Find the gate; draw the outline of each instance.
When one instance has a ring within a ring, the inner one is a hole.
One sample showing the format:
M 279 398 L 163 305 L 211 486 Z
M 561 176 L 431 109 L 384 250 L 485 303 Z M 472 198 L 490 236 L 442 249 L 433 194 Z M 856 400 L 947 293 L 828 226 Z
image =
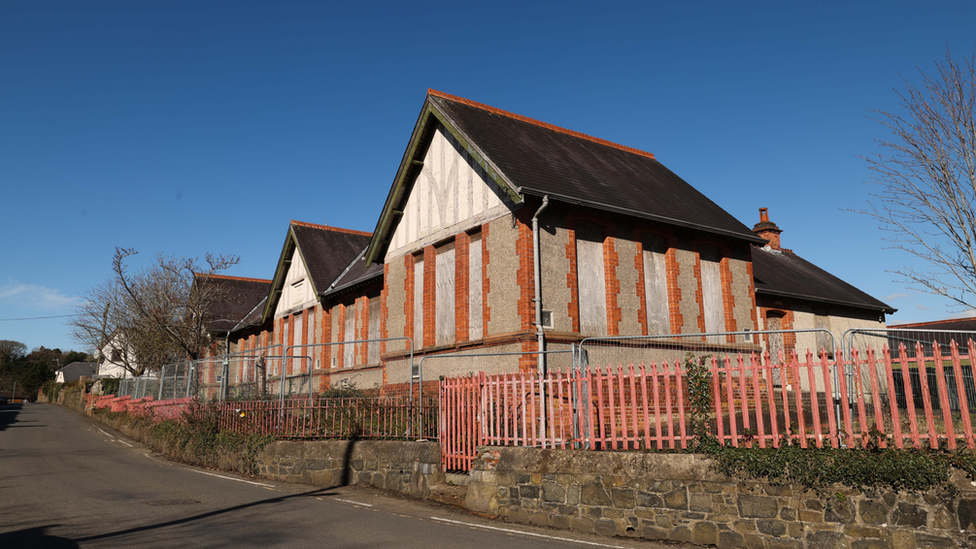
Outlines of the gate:
M 480 372 L 476 375 L 441 379 L 439 393 L 438 434 L 441 446 L 442 462 L 445 471 L 469 471 L 476 454 L 477 447 L 485 442 L 487 423 L 500 427 L 510 443 L 516 441 L 521 445 L 543 446 L 558 444 L 554 425 L 564 414 L 563 407 L 553 407 L 553 398 L 563 398 L 562 386 L 555 385 L 551 377 L 540 372 L 503 374 L 490 376 Z M 424 361 L 438 359 L 455 359 L 509 356 L 567 354 L 572 351 L 552 351 L 534 352 L 519 352 L 427 355 L 418 363 L 418 375 L 422 378 Z M 504 387 L 494 392 L 485 392 L 489 379 L 493 386 Z M 563 448 L 568 437 L 563 429 L 561 437 Z M 570 397 L 568 387 L 565 392 L 566 398 Z M 502 443 L 502 440 L 490 440 L 494 443 Z M 575 400 L 571 405 L 575 408 Z

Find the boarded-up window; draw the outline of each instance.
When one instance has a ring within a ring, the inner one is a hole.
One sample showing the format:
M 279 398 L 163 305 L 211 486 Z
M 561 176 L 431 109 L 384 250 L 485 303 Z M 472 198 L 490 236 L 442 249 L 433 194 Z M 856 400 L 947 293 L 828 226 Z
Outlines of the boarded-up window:
M 580 327 L 582 334 L 589 336 L 605 336 L 607 332 L 606 295 L 603 249 L 603 236 L 601 228 L 589 222 L 579 222 L 575 229 L 577 252 L 577 265 Z
M 455 269 L 455 247 L 453 242 L 437 248 L 435 279 L 436 288 L 435 293 L 435 344 L 440 345 L 452 343 L 455 339 L 455 293 L 454 289 Z
M 712 246 L 702 245 L 699 250 L 700 258 L 702 291 L 705 331 L 709 333 L 726 332 L 723 298 L 721 280 L 720 256 L 718 250 Z M 722 338 L 716 338 L 713 342 L 721 342 Z
M 469 249 L 469 340 L 477 340 L 484 337 L 483 324 L 483 297 L 482 274 L 482 242 L 481 233 L 470 235 Z
M 294 332 L 292 336 L 291 345 L 296 346 L 302 345 L 303 321 L 305 315 L 296 315 L 294 321 Z M 289 372 L 292 373 L 303 371 L 303 363 L 304 359 L 292 358 L 290 362 Z M 289 351 L 289 356 L 300 356 L 306 354 L 302 347 L 294 347 Z
M 290 340 L 290 324 L 285 317 L 282 322 L 283 329 L 282 334 L 280 341 L 283 347 L 287 345 Z M 282 371 L 281 368 L 281 364 L 283 363 L 283 359 L 281 360 L 275 361 L 276 364 L 274 372 L 275 375 L 280 375 Z M 281 352 L 285 351 L 282 347 Z
M 313 345 L 319 343 L 317 329 L 319 324 L 318 317 L 318 306 L 312 308 L 308 314 L 309 316 L 309 331 L 308 342 Z M 318 357 L 318 350 L 321 348 L 311 347 L 305 350 L 304 354 L 313 357 L 313 358 L 307 362 L 309 363 L 308 367 L 312 370 L 320 368 L 320 359 L 314 357 Z
M 422 257 L 415 257 L 413 278 L 414 276 L 414 315 L 413 322 L 414 326 L 413 335 L 413 344 L 415 349 L 423 346 L 423 330 L 424 308 L 424 263 Z
M 667 334 L 671 333 L 667 276 L 665 255 L 667 251 L 667 247 L 663 239 L 659 237 L 649 237 L 644 240 L 643 247 L 644 278 L 645 294 L 647 310 L 648 333 L 652 335 L 657 334 Z
M 374 340 L 380 338 L 381 297 L 377 296 L 369 299 L 369 316 L 368 339 Z M 379 356 L 380 354 L 380 343 L 376 341 L 368 344 L 367 359 L 368 363 L 372 364 L 376 364 L 380 362 Z
M 293 283 L 291 286 L 291 301 L 290 305 L 295 306 L 299 304 L 303 301 L 304 295 L 304 279 Z
M 355 302 L 346 306 L 345 311 L 345 320 L 344 341 L 348 342 L 356 340 L 356 310 L 357 308 Z M 344 366 L 351 366 L 355 364 L 355 344 L 343 345 L 343 362 Z

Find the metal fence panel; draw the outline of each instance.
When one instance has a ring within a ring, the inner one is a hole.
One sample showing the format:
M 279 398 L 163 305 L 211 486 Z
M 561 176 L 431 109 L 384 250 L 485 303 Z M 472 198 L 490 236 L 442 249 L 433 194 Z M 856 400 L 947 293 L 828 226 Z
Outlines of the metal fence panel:
M 806 446 L 919 448 L 940 446 L 976 448 L 971 411 L 976 393 L 970 354 L 963 354 L 954 341 L 947 345 L 918 343 L 912 353 L 903 345 L 895 352 L 883 346 L 879 351 L 850 349 L 850 356 L 807 353 L 802 359 L 795 353 L 711 356 L 706 360 L 711 376 L 710 432 L 722 445 L 776 447 L 785 443 Z M 442 452 L 446 469 L 468 469 L 478 444 L 568 447 L 602 450 L 656 450 L 686 448 L 693 444 L 696 436 L 689 423 L 688 364 L 682 360 L 618 365 L 589 366 L 547 373 L 545 377 L 520 373 L 493 375 L 480 374 L 442 381 L 440 408 Z M 842 372 L 850 372 L 853 382 L 834 385 Z M 835 406 L 834 394 L 847 405 Z

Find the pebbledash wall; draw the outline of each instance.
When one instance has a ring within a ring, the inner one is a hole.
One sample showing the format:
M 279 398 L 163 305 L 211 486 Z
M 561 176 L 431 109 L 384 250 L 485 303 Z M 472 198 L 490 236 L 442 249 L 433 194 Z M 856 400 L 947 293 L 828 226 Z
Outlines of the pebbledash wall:
M 686 542 L 723 548 L 773 549 L 778 548 L 814 549 L 843 548 L 870 549 L 907 549 L 917 547 L 976 547 L 976 489 L 961 476 L 953 479 L 961 491 L 955 498 L 934 492 L 915 494 L 837 488 L 828 490 L 826 500 L 801 487 L 773 486 L 757 482 L 738 482 L 711 471 L 709 459 L 693 455 L 595 452 L 499 447 L 481 447 L 473 469 L 466 499 L 468 509 L 515 522 L 600 534 Z

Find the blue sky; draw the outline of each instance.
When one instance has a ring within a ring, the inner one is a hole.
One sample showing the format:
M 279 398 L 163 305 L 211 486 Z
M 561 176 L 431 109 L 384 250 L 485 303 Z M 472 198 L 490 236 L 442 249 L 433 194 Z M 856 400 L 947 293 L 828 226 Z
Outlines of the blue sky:
M 271 278 L 290 219 L 372 231 L 428 87 L 647 151 L 747 225 L 756 223 L 762 206 L 784 231 L 782 245 L 900 310 L 888 321 L 901 322 L 941 319 L 957 313 L 942 300 L 908 289 L 887 272 L 912 263 L 905 253 L 887 249 L 873 220 L 844 210 L 867 206 L 870 173 L 860 156 L 873 153 L 886 130 L 870 118 L 869 109 L 897 109 L 901 75 L 914 79 L 950 49 L 960 58 L 976 49 L 976 2 L 838 2 L 444 3 L 210 2 L 31 2 L 0 2 L 0 337 L 38 346 L 74 348 L 63 318 L 17 321 L 7 319 L 69 314 L 86 288 L 106 280 L 115 246 L 136 248 L 146 260 L 158 252 L 199 258 L 208 252 L 240 255 L 241 262 L 226 274 Z

